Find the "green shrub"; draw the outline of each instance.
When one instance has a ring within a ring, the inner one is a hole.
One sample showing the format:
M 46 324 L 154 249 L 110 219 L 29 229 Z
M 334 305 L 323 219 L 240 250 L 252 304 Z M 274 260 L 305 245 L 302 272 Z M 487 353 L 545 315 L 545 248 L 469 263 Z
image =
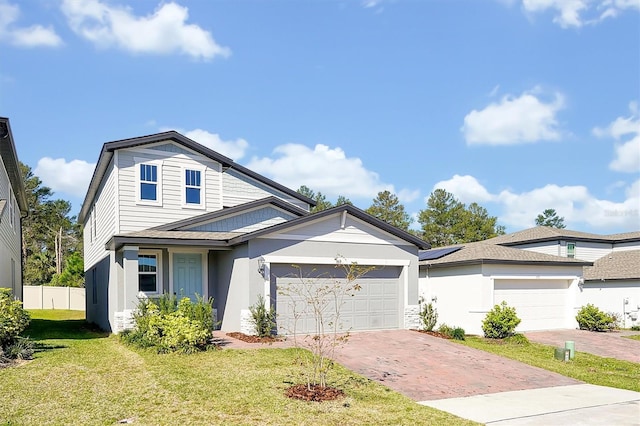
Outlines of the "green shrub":
M 528 339 L 525 335 L 518 333 L 515 334 L 504 339 L 505 342 L 508 343 L 516 345 L 529 345 L 530 343 Z
M 276 314 L 275 309 L 271 306 L 268 310 L 265 305 L 265 298 L 260 294 L 255 304 L 249 307 L 251 315 L 251 322 L 253 323 L 256 334 L 260 337 L 268 337 L 272 335 L 272 332 L 276 325 Z
M 464 329 L 459 327 L 454 327 L 451 333 L 451 337 L 456 340 L 465 340 L 465 331 Z
M 438 317 L 437 310 L 430 301 L 430 303 L 422 303 L 419 315 L 421 319 L 422 325 L 423 330 L 432 331 L 436 325 Z
M 486 338 L 503 339 L 514 334 L 515 328 L 519 325 L 521 321 L 517 316 L 515 308 L 507 306 L 507 304 L 504 300 L 500 305 L 495 305 L 493 309 L 488 313 L 482 323 L 482 329 Z
M 580 309 L 576 316 L 577 321 L 580 329 L 592 331 L 603 331 L 615 328 L 617 319 L 602 311 L 593 304 L 587 304 Z
M 6 289 L 0 289 L 0 347 L 5 347 L 10 344 L 12 344 L 27 327 L 30 321 L 30 316 L 23 308 L 21 302 L 13 299 L 11 292 Z
M 187 296 L 176 302 L 175 296 L 165 295 L 155 300 L 147 299 L 141 299 L 134 314 L 135 329 L 121 333 L 121 339 L 126 343 L 145 348 L 154 347 L 159 353 L 176 352 L 189 353 L 206 349 L 209 343 L 214 324 L 212 313 L 212 299 L 206 300 L 198 295 L 195 304 Z
M 633 331 L 640 331 L 640 325 L 635 325 L 630 328 Z
M 27 360 L 32 359 L 34 351 L 34 345 L 33 341 L 28 338 L 18 337 L 15 341 L 7 345 L 4 349 L 4 356 L 10 359 L 14 359 Z
M 444 323 L 443 324 L 442 323 L 436 331 L 446 336 L 451 337 L 453 333 L 453 328 Z

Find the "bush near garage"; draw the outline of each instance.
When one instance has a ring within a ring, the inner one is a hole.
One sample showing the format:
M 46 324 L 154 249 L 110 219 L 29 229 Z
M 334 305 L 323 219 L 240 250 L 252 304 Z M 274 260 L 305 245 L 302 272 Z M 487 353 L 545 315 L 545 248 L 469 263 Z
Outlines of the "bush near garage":
M 521 320 L 517 316 L 515 308 L 507 306 L 507 304 L 504 300 L 500 305 L 495 305 L 493 309 L 488 312 L 482 324 L 483 331 L 486 338 L 503 339 L 513 335 L 516 327 L 520 324 Z
M 605 331 L 614 329 L 616 326 L 616 318 L 613 316 L 602 311 L 593 304 L 588 304 L 581 307 L 576 316 L 576 320 L 578 323 L 580 329 L 592 331 Z

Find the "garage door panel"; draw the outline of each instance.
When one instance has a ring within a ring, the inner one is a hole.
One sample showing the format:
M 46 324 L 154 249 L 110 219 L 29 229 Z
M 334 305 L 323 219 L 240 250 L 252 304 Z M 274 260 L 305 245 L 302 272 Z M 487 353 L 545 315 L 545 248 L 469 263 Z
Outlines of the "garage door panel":
M 503 301 L 507 302 L 508 306 L 514 307 L 521 322 L 516 330 L 521 331 L 566 328 L 568 311 L 567 306 L 568 280 L 494 280 L 494 303 L 499 304 Z
M 344 331 L 353 330 L 367 330 L 400 328 L 400 300 L 401 290 L 399 276 L 399 267 L 393 275 L 387 267 L 383 278 L 371 278 L 365 277 L 357 281 L 361 288 L 354 296 L 345 297 L 340 312 L 341 316 L 339 320 Z M 300 318 L 296 325 L 293 320 L 294 312 L 293 304 L 297 304 L 297 311 L 301 310 L 305 304 L 303 298 L 298 295 L 284 295 L 275 289 L 292 288 L 300 285 L 300 278 L 289 276 L 276 277 L 272 294 L 276 294 L 275 300 L 279 333 L 285 334 L 293 332 L 294 328 L 297 333 L 310 333 L 315 331 L 315 323 L 311 314 L 308 318 Z M 335 282 L 335 278 L 314 278 L 305 277 L 304 285 L 311 286 L 331 285 Z M 327 312 L 334 312 L 334 305 L 330 304 L 327 308 Z M 395 276 L 393 280 L 386 277 Z M 282 273 L 282 268 L 277 271 Z

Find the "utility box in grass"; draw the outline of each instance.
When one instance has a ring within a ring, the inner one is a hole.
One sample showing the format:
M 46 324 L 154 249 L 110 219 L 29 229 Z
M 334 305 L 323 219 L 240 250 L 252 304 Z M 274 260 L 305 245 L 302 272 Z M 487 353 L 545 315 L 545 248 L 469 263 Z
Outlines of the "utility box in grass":
M 563 347 L 556 347 L 554 351 L 554 355 L 555 359 L 565 362 L 569 362 L 571 355 L 571 350 Z

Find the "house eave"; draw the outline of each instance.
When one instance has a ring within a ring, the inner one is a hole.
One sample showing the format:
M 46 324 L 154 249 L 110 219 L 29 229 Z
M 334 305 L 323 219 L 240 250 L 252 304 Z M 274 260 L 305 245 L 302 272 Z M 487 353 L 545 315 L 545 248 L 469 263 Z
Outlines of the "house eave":
M 228 241 L 222 240 L 194 239 L 162 238 L 128 236 L 113 236 L 105 245 L 105 250 L 118 250 L 126 245 L 150 246 L 157 247 L 185 246 L 189 247 L 208 248 L 218 250 L 232 250 L 229 246 Z
M 26 191 L 24 184 L 13 136 L 8 118 L 4 117 L 0 117 L 0 156 L 3 162 L 20 211 L 25 214 L 28 210 L 28 205 Z
M 471 265 L 494 264 L 523 265 L 534 265 L 538 266 L 542 265 L 549 266 L 572 266 L 577 267 L 592 266 L 593 262 L 563 262 L 535 261 L 513 260 L 487 259 L 474 259 L 470 260 L 466 260 L 437 263 L 419 262 L 420 267 L 426 266 L 428 269 L 435 268 L 441 268 L 455 266 Z

